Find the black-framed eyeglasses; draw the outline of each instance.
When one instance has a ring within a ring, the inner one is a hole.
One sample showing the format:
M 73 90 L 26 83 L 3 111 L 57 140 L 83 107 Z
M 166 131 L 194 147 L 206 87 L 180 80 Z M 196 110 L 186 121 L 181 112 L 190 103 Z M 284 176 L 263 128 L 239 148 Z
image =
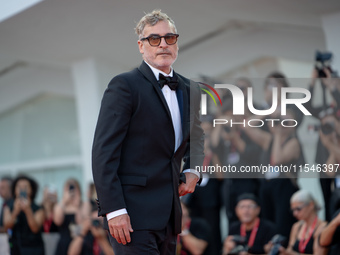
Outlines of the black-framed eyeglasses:
M 142 38 L 140 39 L 141 41 L 146 40 L 148 40 L 149 43 L 151 47 L 152 46 L 156 47 L 160 45 L 162 37 L 165 41 L 168 45 L 173 45 L 177 42 L 178 34 L 167 34 L 164 36 L 157 35 L 153 34 L 152 34 L 147 37 Z

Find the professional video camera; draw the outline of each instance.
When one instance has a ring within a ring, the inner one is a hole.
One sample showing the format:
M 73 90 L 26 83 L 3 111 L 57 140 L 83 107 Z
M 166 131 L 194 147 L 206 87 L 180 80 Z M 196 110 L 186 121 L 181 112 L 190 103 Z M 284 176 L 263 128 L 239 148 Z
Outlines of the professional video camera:
M 270 251 L 269 254 L 270 255 L 278 255 L 280 253 L 279 250 L 280 247 L 283 246 L 286 241 L 286 237 L 285 237 L 281 235 L 278 234 L 274 236 L 271 240 L 271 241 L 273 245 L 273 246 Z
M 234 235 L 232 241 L 236 243 L 236 245 L 234 249 L 227 254 L 232 255 L 237 255 L 241 252 L 248 252 L 249 246 L 248 248 L 247 241 L 246 237 L 245 237 L 238 235 Z
M 336 71 L 332 70 L 330 63 L 332 59 L 333 55 L 331 52 L 324 52 L 316 51 L 315 58 L 315 67 L 318 71 L 318 77 L 321 78 L 325 78 L 326 76 L 325 72 L 324 71 L 325 68 L 329 70 L 332 75 L 332 77 L 338 77 L 338 75 Z

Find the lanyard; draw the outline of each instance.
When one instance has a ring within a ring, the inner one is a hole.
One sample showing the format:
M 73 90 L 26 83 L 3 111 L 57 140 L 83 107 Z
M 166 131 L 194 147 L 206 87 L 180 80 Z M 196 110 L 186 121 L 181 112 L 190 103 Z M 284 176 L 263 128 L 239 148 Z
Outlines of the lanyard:
M 308 238 L 305 239 L 304 240 L 307 229 L 307 223 L 303 231 L 302 238 L 299 243 L 299 251 L 300 253 L 304 253 L 307 245 L 311 238 L 315 229 L 318 219 L 318 217 L 315 217 L 311 228 L 308 235 Z
M 51 217 L 50 219 L 46 219 L 43 224 L 43 226 L 44 232 L 49 233 L 50 231 L 53 220 Z
M 257 218 L 254 225 L 253 229 L 252 229 L 248 243 L 248 247 L 252 247 L 254 243 L 259 226 L 260 222 L 260 220 L 261 219 Z M 241 224 L 240 232 L 241 236 L 245 237 L 246 235 L 246 229 L 245 224 Z

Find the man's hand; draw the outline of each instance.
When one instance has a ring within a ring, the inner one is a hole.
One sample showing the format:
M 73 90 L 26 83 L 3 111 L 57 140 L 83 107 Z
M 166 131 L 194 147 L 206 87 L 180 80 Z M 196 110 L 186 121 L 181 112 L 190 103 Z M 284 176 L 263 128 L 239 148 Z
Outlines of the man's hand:
M 116 239 L 118 243 L 122 243 L 124 245 L 131 242 L 130 232 L 134 232 L 131 225 L 130 218 L 127 213 L 113 218 L 108 221 L 109 230 L 111 235 Z
M 231 235 L 227 237 L 224 242 L 223 247 L 223 255 L 225 255 L 229 253 L 231 251 L 236 247 L 236 243 L 233 240 L 233 236 Z
M 179 186 L 179 196 L 183 196 L 189 193 L 193 193 L 195 189 L 196 185 L 199 180 L 198 176 L 192 173 L 188 172 L 186 174 L 185 172 L 186 179 L 186 183 L 181 183 Z
M 264 248 L 265 254 L 268 254 L 271 250 L 273 246 L 273 245 L 272 241 L 269 241 L 268 243 L 264 245 Z

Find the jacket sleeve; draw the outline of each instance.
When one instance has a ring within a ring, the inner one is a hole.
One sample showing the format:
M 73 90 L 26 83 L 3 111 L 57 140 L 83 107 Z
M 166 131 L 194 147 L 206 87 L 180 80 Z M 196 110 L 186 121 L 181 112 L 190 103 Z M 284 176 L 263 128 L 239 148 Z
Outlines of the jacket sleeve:
M 92 151 L 92 171 L 98 198 L 98 215 L 103 216 L 113 211 L 121 209 L 126 207 L 123 195 L 122 188 L 118 174 L 122 145 L 128 129 L 132 111 L 132 107 L 131 90 L 127 81 L 122 76 L 116 76 L 109 84 L 105 92 L 101 103 L 101 107 L 96 128 Z
M 190 122 L 193 122 L 192 127 L 190 131 L 190 136 L 189 141 L 187 145 L 186 153 L 184 159 L 184 165 L 183 169 L 194 169 L 198 166 L 202 166 L 204 158 L 204 133 L 201 127 L 200 114 L 200 99 L 201 94 L 198 85 L 195 83 L 190 86 L 191 93 L 190 98 Z

